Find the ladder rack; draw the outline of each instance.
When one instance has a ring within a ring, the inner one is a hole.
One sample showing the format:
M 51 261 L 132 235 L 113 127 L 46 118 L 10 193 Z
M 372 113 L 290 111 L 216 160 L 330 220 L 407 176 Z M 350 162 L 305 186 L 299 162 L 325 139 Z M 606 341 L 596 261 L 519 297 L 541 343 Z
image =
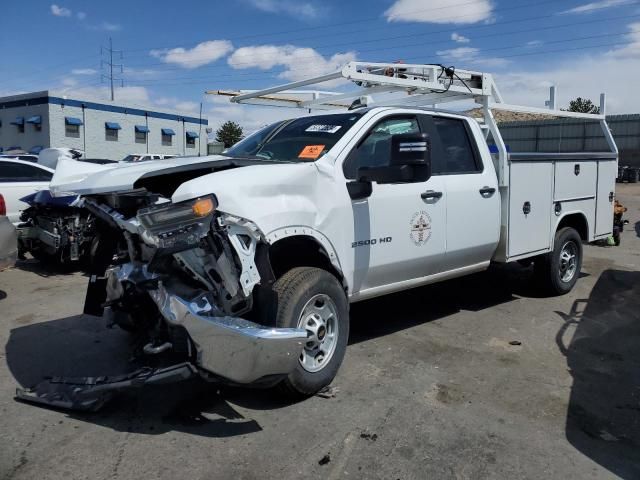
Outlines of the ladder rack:
M 210 94 L 229 96 L 231 103 L 280 106 L 314 110 L 348 109 L 356 99 L 363 105 L 384 106 L 431 106 L 460 101 L 471 101 L 481 105 L 485 124 L 492 136 L 498 151 L 498 174 L 501 185 L 506 185 L 508 172 L 508 153 L 491 110 L 498 110 L 549 115 L 562 118 L 573 118 L 599 121 L 604 135 L 612 153 L 619 153 L 603 115 L 582 113 L 506 104 L 491 74 L 434 64 L 379 63 L 351 61 L 335 72 L 256 91 L 229 91 L 217 90 L 204 92 Z M 331 92 L 299 89 L 304 87 L 341 80 L 355 84 L 357 88 L 349 91 Z M 373 98 L 381 95 L 388 96 L 379 100 Z M 390 98 L 389 94 L 401 94 L 395 98 Z

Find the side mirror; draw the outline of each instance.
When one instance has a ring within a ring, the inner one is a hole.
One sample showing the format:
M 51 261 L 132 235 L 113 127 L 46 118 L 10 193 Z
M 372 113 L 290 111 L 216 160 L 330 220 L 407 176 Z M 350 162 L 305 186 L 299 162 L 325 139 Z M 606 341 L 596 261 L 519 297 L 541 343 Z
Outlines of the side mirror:
M 362 167 L 358 169 L 358 182 L 375 182 L 379 184 L 406 183 L 412 183 L 423 182 L 429 179 L 431 175 L 431 146 L 429 137 L 425 132 L 415 134 L 398 134 L 391 137 L 390 165 L 376 167 Z

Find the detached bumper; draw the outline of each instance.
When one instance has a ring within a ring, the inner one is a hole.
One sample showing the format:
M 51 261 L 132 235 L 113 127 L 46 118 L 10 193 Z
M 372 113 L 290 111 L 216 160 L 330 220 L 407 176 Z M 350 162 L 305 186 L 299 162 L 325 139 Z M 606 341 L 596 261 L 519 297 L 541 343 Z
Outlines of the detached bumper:
M 267 377 L 289 374 L 295 369 L 307 335 L 306 330 L 290 328 L 269 328 L 240 318 L 225 316 L 203 294 L 191 299 L 184 298 L 172 291 L 170 287 L 158 281 L 158 287 L 148 291 L 166 322 L 171 325 L 184 327 L 195 345 L 198 353 L 197 362 L 199 367 L 216 375 L 240 384 L 252 383 Z M 139 280 L 143 277 L 148 281 L 151 277 L 144 268 L 134 269 L 128 264 L 110 272 L 110 276 L 116 274 L 118 282 L 135 278 Z M 109 278 L 108 283 L 113 285 L 114 278 Z

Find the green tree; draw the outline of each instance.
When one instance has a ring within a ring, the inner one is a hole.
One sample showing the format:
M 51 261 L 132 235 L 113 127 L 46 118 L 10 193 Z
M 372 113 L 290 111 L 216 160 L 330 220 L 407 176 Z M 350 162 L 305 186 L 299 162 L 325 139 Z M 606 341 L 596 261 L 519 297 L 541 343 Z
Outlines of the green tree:
M 596 114 L 600 114 L 600 108 L 594 104 L 590 99 L 584 99 L 580 97 L 575 98 L 577 99 L 569 101 L 569 106 L 568 111 L 574 112 Z
M 229 148 L 243 138 L 243 128 L 237 123 L 232 121 L 228 121 L 223 124 L 220 127 L 216 132 L 216 141 L 224 143 L 225 148 Z

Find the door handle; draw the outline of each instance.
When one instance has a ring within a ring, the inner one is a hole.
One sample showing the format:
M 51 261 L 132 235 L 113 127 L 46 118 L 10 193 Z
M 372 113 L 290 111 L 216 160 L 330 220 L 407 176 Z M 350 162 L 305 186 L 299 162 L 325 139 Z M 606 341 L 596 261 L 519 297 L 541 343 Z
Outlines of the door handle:
M 430 190 L 424 191 L 426 192 L 421 193 L 421 198 L 424 199 L 438 199 L 442 197 L 443 193 L 441 192 Z
M 490 196 L 494 194 L 496 190 L 496 189 L 492 187 L 485 186 L 479 190 L 480 194 L 483 196 Z

